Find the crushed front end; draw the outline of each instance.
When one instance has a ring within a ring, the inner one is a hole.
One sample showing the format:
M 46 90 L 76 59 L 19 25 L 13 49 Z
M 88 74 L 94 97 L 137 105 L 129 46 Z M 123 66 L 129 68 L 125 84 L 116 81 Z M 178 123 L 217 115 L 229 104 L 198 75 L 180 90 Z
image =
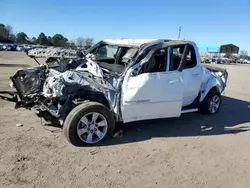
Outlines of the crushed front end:
M 109 88 L 112 88 L 111 84 L 106 81 L 111 80 L 110 77 L 106 80 L 103 79 L 103 73 L 100 68 L 95 62 L 89 61 L 85 61 L 84 63 L 79 65 L 76 69 L 65 70 L 64 72 L 60 72 L 54 69 L 48 67 L 48 65 L 41 65 L 25 69 L 19 70 L 11 77 L 12 86 L 16 91 L 11 92 L 9 91 L 4 91 L 0 92 L 1 98 L 16 103 L 15 107 L 18 108 L 22 107 L 30 110 L 36 113 L 38 117 L 40 117 L 51 123 L 58 123 L 62 125 L 68 114 L 73 108 L 82 103 L 88 101 L 94 101 L 102 103 L 110 109 L 112 108 L 112 103 L 109 99 L 112 92 L 114 96 L 115 91 Z

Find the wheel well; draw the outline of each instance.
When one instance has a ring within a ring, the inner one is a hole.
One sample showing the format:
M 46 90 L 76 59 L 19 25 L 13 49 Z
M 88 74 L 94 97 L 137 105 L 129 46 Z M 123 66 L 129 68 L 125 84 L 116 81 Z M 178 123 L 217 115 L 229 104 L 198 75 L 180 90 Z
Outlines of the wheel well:
M 200 95 L 202 96 L 198 98 L 200 99 L 199 102 L 202 102 L 206 97 L 209 93 L 214 92 L 220 93 L 219 88 L 217 86 L 213 86 L 208 92 L 204 92 L 202 93 L 201 91 L 201 94 L 205 93 L 203 94 L 205 95 Z
M 85 93 L 85 95 L 81 97 L 85 99 L 85 100 L 89 100 L 91 101 L 100 103 L 107 107 L 109 109 L 111 109 L 110 105 L 108 101 L 104 95 L 103 93 L 99 92 L 87 92 L 89 93 Z
M 220 93 L 219 88 L 215 86 L 211 88 L 208 93 L 209 93 L 213 91 Z
M 108 108 L 109 110 L 110 108 L 110 106 L 108 101 L 104 96 L 103 94 L 100 94 L 99 97 L 98 97 L 96 102 L 98 102 L 102 104 Z

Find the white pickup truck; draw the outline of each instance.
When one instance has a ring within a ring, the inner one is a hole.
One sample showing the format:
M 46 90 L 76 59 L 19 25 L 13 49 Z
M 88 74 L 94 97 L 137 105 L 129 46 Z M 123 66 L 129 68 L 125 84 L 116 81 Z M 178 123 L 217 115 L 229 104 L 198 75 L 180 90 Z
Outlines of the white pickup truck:
M 104 139 L 108 134 L 112 134 L 114 130 L 116 122 L 128 122 L 151 119 L 174 117 L 178 117 L 183 113 L 199 111 L 205 114 L 215 114 L 219 110 L 221 102 L 221 94 L 225 89 L 228 75 L 227 70 L 211 66 L 206 68 L 201 64 L 198 50 L 195 42 L 179 40 L 114 39 L 112 40 L 104 40 L 98 43 L 88 51 L 84 58 L 66 63 L 58 62 L 59 69 L 54 66 L 42 65 L 18 71 L 12 78 L 12 82 L 17 91 L 14 95 L 16 94 L 18 98 L 14 96 L 13 101 L 17 102 L 17 107 L 24 107 L 33 110 L 38 116 L 43 118 L 47 121 L 55 123 L 57 120 L 62 125 L 65 135 L 69 142 L 75 145 L 89 145 L 97 143 Z

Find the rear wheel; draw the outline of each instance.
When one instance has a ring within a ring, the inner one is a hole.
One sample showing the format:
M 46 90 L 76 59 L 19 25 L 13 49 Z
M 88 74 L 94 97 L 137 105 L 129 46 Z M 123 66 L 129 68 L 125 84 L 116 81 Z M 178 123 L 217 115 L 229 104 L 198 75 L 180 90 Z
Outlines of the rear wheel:
M 206 114 L 214 114 L 218 112 L 220 108 L 221 102 L 221 96 L 219 92 L 215 90 L 211 90 L 207 95 L 200 105 L 199 110 L 201 113 Z
M 104 139 L 108 134 L 112 134 L 115 127 L 115 121 L 109 109 L 103 105 L 99 103 L 95 102 L 87 102 L 76 107 L 69 113 L 65 121 L 63 129 L 64 134 L 69 142 L 75 146 L 88 145 L 92 145 L 97 143 Z

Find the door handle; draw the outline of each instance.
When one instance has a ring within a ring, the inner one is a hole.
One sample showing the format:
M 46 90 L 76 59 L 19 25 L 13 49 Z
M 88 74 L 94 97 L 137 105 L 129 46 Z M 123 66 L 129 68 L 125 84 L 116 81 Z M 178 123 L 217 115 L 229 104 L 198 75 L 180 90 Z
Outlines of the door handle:
M 173 84 L 178 82 L 177 78 L 176 80 L 169 80 L 168 82 L 169 84 Z
M 197 77 L 201 74 L 192 74 L 192 76 Z

